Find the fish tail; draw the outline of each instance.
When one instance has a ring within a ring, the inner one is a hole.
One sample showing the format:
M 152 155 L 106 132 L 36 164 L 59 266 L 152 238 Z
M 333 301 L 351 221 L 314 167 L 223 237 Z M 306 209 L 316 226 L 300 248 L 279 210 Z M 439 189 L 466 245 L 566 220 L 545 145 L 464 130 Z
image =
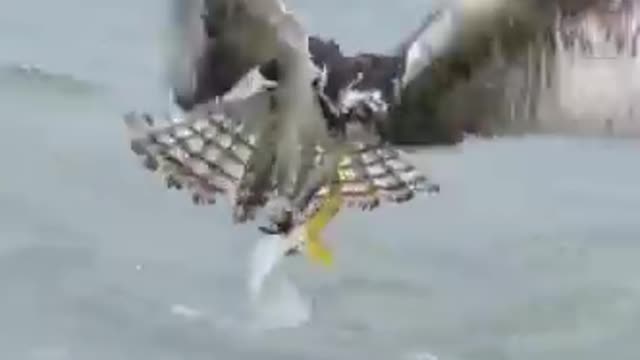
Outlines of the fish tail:
M 327 246 L 325 241 L 321 234 L 324 229 L 337 214 L 342 206 L 342 197 L 339 188 L 331 192 L 323 202 L 319 209 L 314 215 L 306 224 L 307 246 L 306 244 L 307 256 L 313 261 L 329 267 L 333 263 L 333 255 L 331 249 Z
M 333 253 L 330 248 L 326 246 L 326 243 L 322 237 L 318 234 L 314 234 L 313 236 L 309 235 L 307 246 L 307 256 L 313 261 L 320 264 L 328 267 L 332 265 L 334 261 Z

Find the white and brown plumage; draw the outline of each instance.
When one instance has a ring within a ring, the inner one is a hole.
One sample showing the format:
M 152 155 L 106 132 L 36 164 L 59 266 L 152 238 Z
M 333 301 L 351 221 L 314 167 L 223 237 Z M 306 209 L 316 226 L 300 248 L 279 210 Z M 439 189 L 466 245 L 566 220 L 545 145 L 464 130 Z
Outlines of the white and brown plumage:
M 385 202 L 403 202 L 412 199 L 416 193 L 438 189 L 386 141 L 385 128 L 393 119 L 395 107 L 402 103 L 404 92 L 439 57 L 447 54 L 463 28 L 464 6 L 452 4 L 430 14 L 422 26 L 390 54 L 372 54 L 344 55 L 336 43 L 306 34 L 301 25 L 279 0 L 176 0 L 177 35 L 171 74 L 175 102 L 185 113 L 180 121 L 161 124 L 149 116 L 131 113 L 125 118 L 130 130 L 132 150 L 143 158 L 147 168 L 163 175 L 169 187 L 184 188 L 191 192 L 195 203 L 213 204 L 221 193 L 228 196 L 237 223 L 253 219 L 257 211 L 271 202 L 284 204 L 273 218 L 274 223 L 303 222 L 324 198 L 332 184 L 338 183 L 348 206 L 371 209 Z

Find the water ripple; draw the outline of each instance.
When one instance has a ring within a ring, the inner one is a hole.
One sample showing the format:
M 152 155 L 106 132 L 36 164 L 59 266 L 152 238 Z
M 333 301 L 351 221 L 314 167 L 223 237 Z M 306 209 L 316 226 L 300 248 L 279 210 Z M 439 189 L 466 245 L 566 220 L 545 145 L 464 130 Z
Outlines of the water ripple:
M 103 90 L 103 86 L 97 83 L 87 80 L 79 78 L 71 74 L 59 73 L 53 72 L 39 66 L 31 64 L 8 64 L 4 65 L 0 65 L 0 89 L 4 88 L 13 90 L 24 89 L 32 89 L 36 87 L 41 90 L 48 90 L 66 94 L 93 94 Z

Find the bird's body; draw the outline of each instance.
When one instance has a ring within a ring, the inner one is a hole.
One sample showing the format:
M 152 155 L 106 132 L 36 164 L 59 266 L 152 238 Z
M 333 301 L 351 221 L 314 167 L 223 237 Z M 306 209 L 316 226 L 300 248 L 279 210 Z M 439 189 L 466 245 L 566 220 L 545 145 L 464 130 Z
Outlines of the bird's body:
M 430 66 L 439 59 L 452 53 L 458 38 L 471 32 L 465 26 L 465 5 L 475 0 L 459 0 L 430 13 L 422 25 L 391 52 L 382 54 L 363 52 L 353 55 L 345 54 L 334 41 L 306 33 L 300 23 L 280 0 L 175 0 L 177 33 L 170 71 L 174 100 L 184 113 L 184 119 L 176 123 L 158 124 L 149 116 L 131 114 L 126 117 L 132 133 L 132 149 L 144 158 L 148 168 L 161 172 L 170 186 L 189 189 L 197 203 L 214 203 L 218 194 L 226 194 L 230 201 L 235 222 L 244 222 L 254 218 L 258 210 L 267 207 L 273 228 L 285 232 L 306 221 L 320 208 L 331 187 L 339 190 L 346 206 L 372 209 L 385 202 L 400 203 L 414 198 L 417 193 L 440 189 L 406 160 L 389 144 L 387 130 L 411 90 L 424 84 Z M 487 0 L 474 3 L 475 12 L 482 2 L 492 9 L 508 0 Z

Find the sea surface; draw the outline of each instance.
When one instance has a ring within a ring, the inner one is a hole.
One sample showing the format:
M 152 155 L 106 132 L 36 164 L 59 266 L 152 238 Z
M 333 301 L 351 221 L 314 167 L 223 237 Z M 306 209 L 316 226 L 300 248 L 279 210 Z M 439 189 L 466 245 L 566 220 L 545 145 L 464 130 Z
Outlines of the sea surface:
M 168 95 L 162 69 L 168 16 L 164 0 L 56 0 L 0 1 L 0 360 L 198 360 L 211 359 L 338 360 L 342 359 L 499 360 L 637 360 L 640 355 L 640 141 L 593 138 L 529 137 L 488 140 L 470 139 L 459 147 L 419 150 L 409 155 L 442 186 L 442 194 L 369 213 L 343 212 L 326 234 L 336 251 L 336 264 L 328 270 L 301 259 L 288 259 L 283 268 L 294 286 L 278 290 L 257 327 L 255 311 L 247 301 L 247 258 L 259 235 L 254 225 L 234 226 L 225 206 L 193 207 L 185 194 L 166 191 L 159 180 L 142 169 L 128 149 L 121 115 L 128 110 L 167 111 Z M 384 50 L 393 47 L 429 9 L 429 1 L 407 0 L 326 1 L 298 0 L 292 4 L 312 30 L 336 38 L 348 49 Z

